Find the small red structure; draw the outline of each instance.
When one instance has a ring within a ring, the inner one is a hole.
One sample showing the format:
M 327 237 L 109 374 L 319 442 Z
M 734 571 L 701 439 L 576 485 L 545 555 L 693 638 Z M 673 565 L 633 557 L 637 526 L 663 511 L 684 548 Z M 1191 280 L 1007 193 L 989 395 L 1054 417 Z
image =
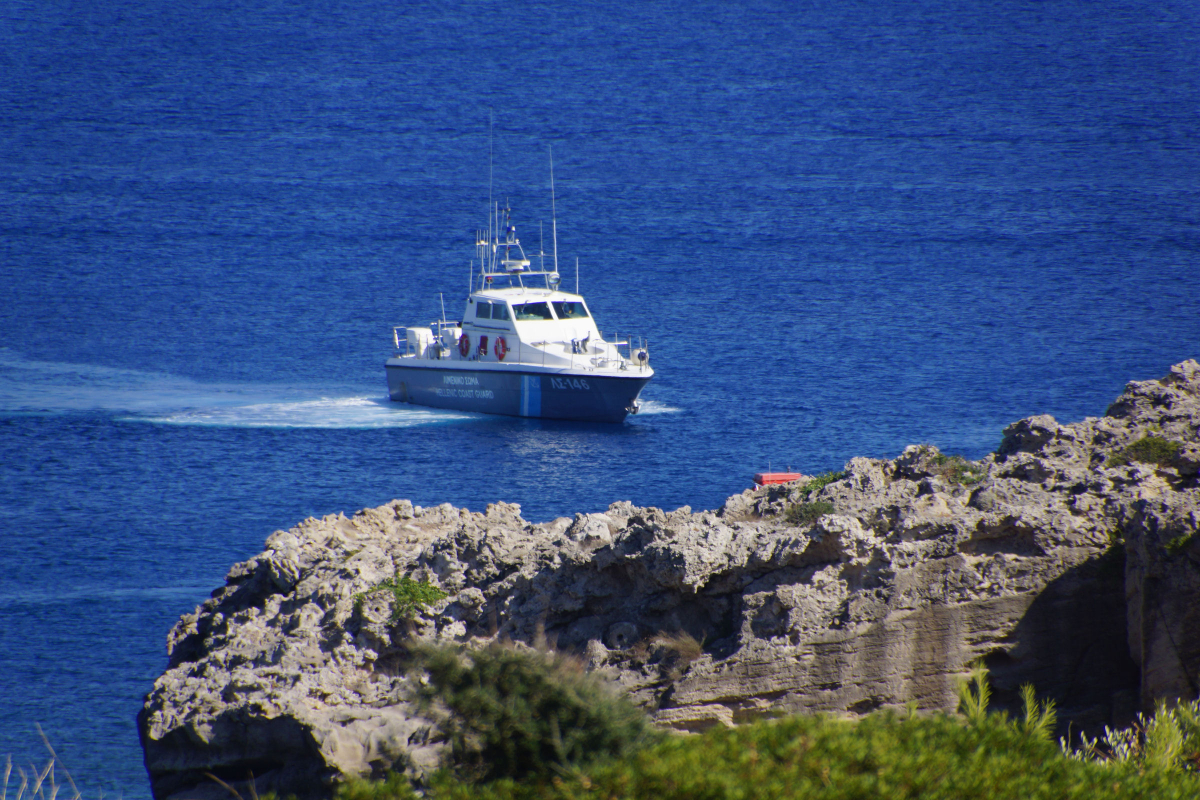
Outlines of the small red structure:
M 758 486 L 787 483 L 803 479 L 807 477 L 800 473 L 790 472 L 766 472 L 754 474 L 754 483 Z

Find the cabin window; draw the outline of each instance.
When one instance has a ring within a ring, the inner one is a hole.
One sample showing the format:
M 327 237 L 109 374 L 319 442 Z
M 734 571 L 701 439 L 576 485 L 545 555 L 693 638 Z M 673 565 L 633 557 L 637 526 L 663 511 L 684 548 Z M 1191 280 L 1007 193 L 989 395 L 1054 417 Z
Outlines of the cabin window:
M 491 304 L 485 301 L 479 301 L 476 305 L 476 319 L 487 319 L 491 318 Z
M 583 302 L 575 301 L 561 301 L 553 303 L 555 314 L 560 319 L 588 318 L 589 314 Z
M 532 302 L 512 306 L 516 320 L 553 320 L 549 305 L 545 302 Z
M 503 320 L 509 320 L 508 308 L 506 304 L 500 303 L 494 303 L 492 306 L 492 319 Z

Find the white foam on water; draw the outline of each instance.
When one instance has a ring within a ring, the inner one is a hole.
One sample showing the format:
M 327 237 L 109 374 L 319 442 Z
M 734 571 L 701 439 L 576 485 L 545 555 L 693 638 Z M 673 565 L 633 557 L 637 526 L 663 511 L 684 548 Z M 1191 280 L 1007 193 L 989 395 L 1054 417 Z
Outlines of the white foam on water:
M 0 608 L 22 605 L 35 605 L 39 606 L 69 604 L 82 601 L 169 600 L 198 598 L 203 599 L 210 595 L 211 585 L 180 585 L 168 587 L 150 587 L 126 589 L 97 584 L 88 586 L 77 587 L 69 591 L 29 588 L 0 593 Z
M 191 409 L 163 416 L 143 416 L 139 420 L 164 424 L 230 427 L 325 428 L 360 428 L 406 427 L 475 417 L 475 415 L 393 403 L 385 398 L 359 397 L 327 397 L 319 399 Z
M 642 406 L 638 412 L 638 416 L 646 415 L 678 413 L 683 410 L 658 401 L 648 400 L 643 402 Z
M 33 415 L 93 411 L 112 412 L 121 420 L 166 424 L 232 427 L 315 428 L 367 428 L 400 427 L 476 418 L 480 416 L 393 403 L 385 397 L 364 395 L 360 392 L 264 384 L 204 383 L 174 375 L 93 365 L 28 360 L 8 349 L 0 348 L 0 413 Z

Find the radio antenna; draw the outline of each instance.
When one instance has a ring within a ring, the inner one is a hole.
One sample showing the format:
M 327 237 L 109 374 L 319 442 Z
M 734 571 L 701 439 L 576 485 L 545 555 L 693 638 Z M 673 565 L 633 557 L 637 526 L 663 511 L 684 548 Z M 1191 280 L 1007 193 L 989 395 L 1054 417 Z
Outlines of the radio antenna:
M 577 256 L 575 259 L 575 292 L 578 296 L 579 292 L 579 261 Z
M 493 174 L 494 168 L 493 145 L 494 114 L 494 110 L 489 108 L 489 194 L 488 207 L 489 211 L 488 234 L 489 241 L 493 239 Z M 481 273 L 485 272 L 483 261 L 481 257 Z
M 556 222 L 555 193 L 554 184 L 552 145 L 549 149 L 550 167 L 550 173 L 552 197 L 552 226 L 554 271 L 558 272 L 557 255 Z

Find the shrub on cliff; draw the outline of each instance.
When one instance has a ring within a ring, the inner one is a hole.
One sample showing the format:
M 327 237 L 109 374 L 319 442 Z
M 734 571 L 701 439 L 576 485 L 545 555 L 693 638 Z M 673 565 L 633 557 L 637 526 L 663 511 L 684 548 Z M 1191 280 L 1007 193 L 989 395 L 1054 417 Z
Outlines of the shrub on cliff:
M 970 486 L 980 482 L 986 477 L 986 471 L 980 463 L 970 461 L 959 455 L 947 455 L 939 452 L 932 457 L 933 472 L 951 483 L 955 483 L 965 486 Z
M 938 797 L 960 800 L 1007 800 L 1011 798 L 1054 798 L 1191 800 L 1200 795 L 1200 777 L 1192 772 L 1200 726 L 1200 703 L 1184 704 L 1141 721 L 1132 745 L 1119 735 L 1105 740 L 1125 749 L 1115 754 L 1084 738 L 1085 750 L 1061 752 L 1050 739 L 1055 720 L 1053 703 L 1036 700 L 1032 686 L 1022 687 L 1024 715 L 1015 720 L 989 709 L 990 689 L 986 670 L 977 664 L 959 689 L 961 715 L 879 712 L 855 721 L 812 714 L 758 722 L 733 729 L 716 728 L 697 736 L 668 736 L 654 746 L 605 751 L 601 757 L 567 770 L 560 759 L 553 769 L 527 770 L 524 777 L 509 770 L 475 771 L 476 781 L 446 769 L 434 776 L 426 796 L 431 800 L 595 800 L 610 798 L 746 800 L 783 798 L 909 800 Z M 530 671 L 554 684 L 563 682 L 560 659 L 494 646 L 468 667 L 457 650 L 426 650 L 439 665 L 430 674 L 453 675 L 451 680 L 440 678 L 438 696 L 456 696 L 472 687 L 497 686 L 509 682 L 484 678 L 501 664 L 520 664 L 508 679 Z M 386 783 L 354 781 L 339 789 L 338 800 L 411 800 L 414 796 L 407 782 L 392 776 Z M 512 764 L 515 753 L 494 750 L 476 755 Z M 567 683 L 579 679 L 577 665 L 565 672 Z M 503 722 L 491 733 L 475 730 L 482 737 L 512 728 Z M 488 664 L 470 679 L 465 675 L 481 663 Z M 486 715 L 468 711 L 467 717 L 481 721 Z
M 998 714 L 986 714 L 971 724 L 952 714 L 904 715 L 881 711 L 855 721 L 808 714 L 749 724 L 732 729 L 716 728 L 696 736 L 673 736 L 628 758 L 604 760 L 572 774 L 532 776 L 522 781 L 508 779 L 470 784 L 444 772 L 436 776 L 426 797 L 432 800 L 599 800 L 612 797 L 651 800 L 746 800 L 792 798 L 831 800 L 924 800 L 931 797 L 964 800 L 1060 799 L 1131 800 L 1152 797 L 1156 800 L 1191 800 L 1200 795 L 1200 779 L 1186 773 L 1118 764 L 1107 766 L 1067 758 L 1053 743 Z M 361 800 L 387 800 L 383 795 L 363 795 Z
M 356 594 L 353 599 L 355 615 L 361 614 L 364 600 L 369 595 L 383 591 L 391 592 L 393 598 L 392 621 L 410 620 L 418 613 L 448 597 L 449 593 L 434 586 L 427 581 L 417 581 L 406 575 L 398 573 L 392 578 L 386 579 L 365 592 Z
M 818 501 L 809 503 L 798 503 L 788 508 L 785 517 L 790 524 L 800 526 L 814 525 L 821 516 L 833 513 L 835 509 L 834 505 L 826 501 Z
M 1122 449 L 1108 458 L 1105 467 L 1113 467 L 1124 466 L 1134 461 L 1150 464 L 1159 465 L 1165 464 L 1175 457 L 1182 448 L 1181 444 L 1164 438 L 1152 435 L 1147 435 Z
M 1079 748 L 1069 751 L 1064 741 L 1062 746 L 1075 758 L 1110 764 L 1125 763 L 1142 769 L 1150 767 L 1162 770 L 1183 770 L 1200 774 L 1200 699 L 1179 704 L 1170 708 L 1160 702 L 1152 717 L 1139 713 L 1130 727 L 1122 729 L 1105 728 L 1104 734 L 1093 739 L 1083 734 Z
M 586 673 L 581 663 L 563 654 L 534 651 L 503 644 L 495 644 L 473 651 L 447 646 L 419 646 L 414 652 L 414 664 L 428 675 L 417 696 L 426 711 L 442 710 L 439 725 L 450 746 L 451 757 L 458 773 L 475 779 L 518 778 L 530 775 L 561 773 L 602 757 L 625 757 L 659 738 L 644 713 L 595 675 Z
M 796 490 L 799 496 L 806 499 L 826 486 L 839 480 L 846 477 L 847 473 L 843 471 L 834 472 L 830 471 L 818 475 L 812 478 Z

